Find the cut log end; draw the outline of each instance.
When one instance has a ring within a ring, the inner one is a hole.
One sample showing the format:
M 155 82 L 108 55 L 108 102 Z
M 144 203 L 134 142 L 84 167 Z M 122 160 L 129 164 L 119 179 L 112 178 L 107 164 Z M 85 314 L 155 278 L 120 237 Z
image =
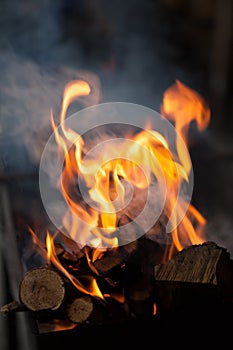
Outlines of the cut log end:
M 87 296 L 83 296 L 83 297 L 76 298 L 71 302 L 67 308 L 67 316 L 69 320 L 75 323 L 80 324 L 87 322 L 90 318 L 93 311 L 93 301 L 91 297 Z
M 26 306 L 29 310 L 34 311 L 49 310 L 54 310 L 58 309 L 61 305 L 65 296 L 65 289 L 64 282 L 62 278 L 59 273 L 55 271 L 48 268 L 36 268 L 27 272 L 24 277 L 20 284 L 19 291 L 19 297 L 22 304 Z

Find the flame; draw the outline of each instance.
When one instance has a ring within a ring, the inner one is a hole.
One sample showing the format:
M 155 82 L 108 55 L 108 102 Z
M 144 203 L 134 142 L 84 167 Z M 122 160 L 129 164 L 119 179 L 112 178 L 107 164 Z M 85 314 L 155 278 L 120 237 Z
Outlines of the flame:
M 167 191 L 164 212 L 167 217 L 171 218 L 172 227 L 176 227 L 172 232 L 173 243 L 169 253 L 170 258 L 175 250 L 181 250 L 187 243 L 198 244 L 203 242 L 203 231 L 206 221 L 196 208 L 190 205 L 185 216 L 183 214 L 186 203 L 181 201 L 177 205 L 177 198 L 179 186 L 183 181 L 188 183 L 191 169 L 191 164 L 180 138 L 176 138 L 176 150 L 177 154 L 173 154 L 169 147 L 169 141 L 161 134 L 147 125 L 146 129 L 134 135 L 127 135 L 127 140 L 123 141 L 112 151 L 110 161 L 108 146 L 104 147 L 95 159 L 84 159 L 84 139 L 76 132 L 66 127 L 65 121 L 67 109 L 72 102 L 80 96 L 86 96 L 92 91 L 87 82 L 80 80 L 71 82 L 65 87 L 60 118 L 61 124 L 61 130 L 56 126 L 52 112 L 51 121 L 58 147 L 65 159 L 63 171 L 59 183 L 61 191 L 73 214 L 72 218 L 65 215 L 63 219 L 63 224 L 71 238 L 84 244 L 88 241 L 96 248 L 93 260 L 100 254 L 99 246 L 106 244 L 115 247 L 119 245 L 116 237 L 112 237 L 112 233 L 117 230 L 117 205 L 125 203 L 126 189 L 125 182 L 140 190 L 147 189 L 153 179 L 157 180 L 158 184 L 162 183 L 161 168 L 165 177 Z M 205 130 L 210 120 L 210 110 L 200 95 L 177 80 L 174 85 L 165 91 L 161 108 L 161 113 L 173 122 L 178 134 L 180 135 L 187 146 L 188 140 L 188 132 L 191 121 L 196 121 L 199 131 Z M 92 202 L 97 203 L 98 209 L 83 203 L 73 195 L 73 183 L 78 175 L 88 190 L 89 197 Z M 67 273 L 55 257 L 51 240 L 48 235 L 47 240 L 48 253 L 52 262 L 67 275 Z M 72 282 L 78 289 L 83 290 L 82 285 L 71 277 Z M 87 253 L 87 260 L 91 269 L 94 269 L 90 258 Z M 78 216 L 82 219 L 79 224 L 76 219 Z M 82 224 L 82 220 L 88 224 L 88 228 Z M 89 293 L 93 293 L 90 288 Z
M 187 146 L 188 140 L 188 133 L 189 127 L 192 121 L 196 121 L 197 126 L 199 131 L 203 131 L 208 125 L 210 121 L 210 110 L 200 95 L 195 91 L 189 88 L 178 80 L 177 79 L 174 85 L 173 85 L 165 91 L 163 99 L 163 103 L 161 107 L 161 111 L 163 115 L 170 120 L 174 122 L 176 130 L 181 136 L 183 140 Z M 180 142 L 180 139 L 177 138 L 177 149 L 180 160 L 186 171 L 188 172 L 190 171 L 189 164 L 183 151 L 183 148 Z
M 175 122 L 176 129 L 186 143 L 188 139 L 188 130 L 191 122 L 195 119 L 199 131 L 203 131 L 208 125 L 210 121 L 210 110 L 201 96 L 195 91 L 191 89 L 182 83 L 178 80 L 176 80 L 175 84 L 170 87 L 165 91 L 163 99 L 163 103 L 161 107 L 161 112 L 169 119 Z
M 68 320 L 65 320 L 53 318 L 46 322 L 47 321 L 41 320 L 37 320 L 37 324 L 40 334 L 47 333 L 58 332 L 62 331 L 66 331 L 71 330 L 77 327 L 77 324 L 73 323 Z
M 110 297 L 109 298 L 115 299 L 118 303 L 123 304 L 125 303 L 125 297 L 123 293 L 115 293 L 107 294 L 108 293 L 104 294 L 105 299 L 106 298 Z
M 155 302 L 153 305 L 153 315 L 156 315 L 157 313 L 157 306 Z
M 58 185 L 71 211 L 63 216 L 63 226 L 73 240 L 85 245 L 87 241 L 91 242 L 92 250 L 83 249 L 91 273 L 85 276 L 75 275 L 68 271 L 61 263 L 56 253 L 53 237 L 47 232 L 45 244 L 40 241 L 34 231 L 29 227 L 33 243 L 48 264 L 53 264 L 73 285 L 80 292 L 102 299 L 110 297 L 121 303 L 125 302 L 124 292 L 102 293 L 97 283 L 98 272 L 94 264 L 95 260 L 100 259 L 104 253 L 103 245 L 118 247 L 118 239 L 112 235 L 117 229 L 117 214 L 118 208 L 125 204 L 129 185 L 140 191 L 146 190 L 155 179 L 161 187 L 165 177 L 166 189 L 166 195 L 164 209 L 165 216 L 170 219 L 173 228 L 171 233 L 172 243 L 166 249 L 164 259 L 171 259 L 176 251 L 183 249 L 186 245 L 203 243 L 204 229 L 206 221 L 200 212 L 191 204 L 187 207 L 187 203 L 183 200 L 177 201 L 178 191 L 182 182 L 188 183 L 191 169 L 191 162 L 183 146 L 188 144 L 188 133 L 191 121 L 195 121 L 199 130 L 203 130 L 208 126 L 210 119 L 210 110 L 198 93 L 190 89 L 179 81 L 165 91 L 161 108 L 161 112 L 165 117 L 173 122 L 177 132 L 181 137 L 176 138 L 176 153 L 172 152 L 167 137 L 152 129 L 150 125 L 146 124 L 145 129 L 135 134 L 129 134 L 118 142 L 109 155 L 108 145 L 103 144 L 101 151 L 93 158 L 85 158 L 84 153 L 85 142 L 81 135 L 66 126 L 66 114 L 70 104 L 80 96 L 88 96 L 91 91 L 89 84 L 81 80 L 71 82 L 65 87 L 60 118 L 61 124 L 60 129 L 56 124 L 51 111 L 51 122 L 58 148 L 64 159 L 64 165 Z M 90 200 L 97 204 L 96 208 L 81 201 L 73 186 L 78 177 L 87 189 Z M 157 312 L 155 303 L 153 314 Z M 77 217 L 83 219 L 78 222 Z M 184 144 L 180 142 L 182 137 Z M 88 223 L 88 227 L 82 223 Z
M 63 275 L 67 277 L 69 281 L 73 284 L 76 289 L 86 294 L 89 294 L 95 297 L 99 298 L 104 299 L 104 298 L 98 286 L 96 279 L 92 276 L 82 276 L 82 279 L 85 283 L 85 285 L 67 271 L 60 262 L 57 256 L 54 243 L 54 239 L 56 235 L 56 232 L 53 237 L 47 232 L 46 239 L 46 244 L 44 245 L 42 241 L 38 237 L 34 231 L 28 226 L 28 231 L 30 232 L 32 239 L 33 245 L 34 243 L 35 248 L 45 260 L 49 264 L 53 264 Z
M 87 285 L 84 286 L 84 284 L 80 282 L 77 278 L 70 274 L 63 266 L 60 262 L 56 254 L 54 243 L 53 239 L 49 233 L 47 233 L 46 239 L 47 255 L 50 262 L 59 270 L 63 273 L 74 286 L 76 288 L 81 292 L 97 297 L 104 299 L 104 298 L 98 286 L 95 278 L 91 276 L 83 276 L 83 281 L 84 279 Z

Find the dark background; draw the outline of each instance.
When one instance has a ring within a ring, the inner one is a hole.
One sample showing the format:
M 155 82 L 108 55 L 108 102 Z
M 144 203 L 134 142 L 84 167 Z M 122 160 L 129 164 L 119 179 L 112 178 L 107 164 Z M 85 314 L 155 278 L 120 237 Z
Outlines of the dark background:
M 37 172 L 43 147 L 51 131 L 49 115 L 51 107 L 59 111 L 63 88 L 66 82 L 76 77 L 87 77 L 95 87 L 94 97 L 88 101 L 89 105 L 100 102 L 123 101 L 145 105 L 159 112 L 164 91 L 178 79 L 191 88 L 199 92 L 209 105 L 211 110 L 211 121 L 207 130 L 200 134 L 194 131 L 190 136 L 190 150 L 194 171 L 194 185 L 193 202 L 207 219 L 206 237 L 223 245 L 233 254 L 232 226 L 233 192 L 232 180 L 233 170 L 233 101 L 232 97 L 233 75 L 232 67 L 233 15 L 231 0 L 131 0 L 125 1 L 93 0 L 42 0 L 0 0 L 0 169 L 1 179 L 12 186 L 12 204 L 16 213 L 35 218 L 38 212 L 38 197 L 37 184 L 16 179 L 13 184 L 9 174 L 24 174 Z M 32 193 L 29 207 L 26 198 L 28 192 Z

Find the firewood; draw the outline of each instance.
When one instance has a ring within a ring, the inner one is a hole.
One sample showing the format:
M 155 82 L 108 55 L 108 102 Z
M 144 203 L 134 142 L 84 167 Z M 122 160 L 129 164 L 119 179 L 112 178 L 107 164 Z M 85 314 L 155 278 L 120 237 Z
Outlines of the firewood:
M 75 298 L 67 305 L 66 312 L 68 320 L 72 322 L 80 325 L 89 324 L 95 325 L 100 324 L 103 322 L 105 314 L 105 310 L 103 304 L 98 300 L 88 295 L 83 295 L 85 296 L 80 296 Z
M 146 279 L 143 275 L 136 280 L 131 282 L 125 288 L 125 292 L 126 302 L 129 308 L 129 311 L 132 317 L 140 318 L 145 317 L 149 317 L 153 315 L 153 306 L 154 302 L 153 291 L 153 286 L 151 281 L 147 277 Z
M 233 298 L 233 265 L 229 254 L 225 248 L 219 246 L 213 242 L 206 242 L 202 244 L 189 246 L 177 253 L 174 259 L 170 260 L 164 264 L 154 266 L 155 291 L 157 307 L 161 310 L 167 310 L 171 308 L 183 305 L 193 304 L 193 302 L 203 302 L 217 298 L 226 301 Z
M 154 240 L 152 240 L 146 235 L 144 235 L 137 240 L 137 249 L 134 254 L 130 255 L 128 259 L 128 266 L 130 265 L 135 271 L 135 269 L 149 278 L 153 278 L 154 272 L 154 266 L 160 263 L 163 259 L 165 252 L 166 247 L 165 244 L 161 244 Z
M 11 302 L 4 305 L 0 308 L 0 312 L 6 315 L 10 313 L 11 312 L 17 312 L 26 311 L 26 310 L 25 306 L 20 303 L 19 301 L 14 300 L 12 301 Z
M 56 244 L 58 243 L 54 244 L 55 248 L 56 255 L 58 256 L 62 256 L 65 252 L 65 251 L 64 247 L 60 244 Z
M 58 309 L 61 305 L 65 297 L 65 287 L 63 279 L 58 272 L 49 268 L 45 267 L 41 267 L 39 268 L 35 268 L 27 272 L 21 282 L 19 286 L 19 298 L 22 304 L 32 311 L 50 310 L 54 310 Z
M 93 265 L 99 276 L 105 276 L 109 274 L 114 270 L 121 267 L 129 258 L 132 255 L 136 252 L 137 246 L 137 241 L 133 241 L 133 242 L 127 244 L 123 246 L 118 247 L 107 250 L 103 257 L 100 258 L 102 259 L 97 259 L 93 264 Z
M 87 321 L 90 317 L 93 311 L 93 305 L 92 298 L 85 296 L 86 297 L 81 297 L 74 299 L 67 309 L 67 315 L 69 320 L 75 323 L 82 323 Z
M 123 264 L 124 260 L 121 256 L 110 256 L 108 255 L 104 257 L 104 258 L 96 260 L 93 264 L 96 270 L 98 275 L 103 276 L 104 276 L 110 273 L 116 268 Z
M 62 242 L 66 249 L 67 252 L 68 250 L 71 254 L 71 252 L 76 255 L 80 254 L 81 249 L 79 245 L 74 240 L 67 236 L 63 233 L 60 230 L 59 233 L 59 237 L 61 238 Z
M 85 256 L 84 249 L 89 249 L 86 247 L 81 248 L 72 238 L 71 238 L 66 235 L 63 232 L 60 231 L 59 230 L 54 242 L 56 253 L 60 260 L 64 260 L 67 264 L 71 264 L 76 263 L 81 259 L 86 257 Z

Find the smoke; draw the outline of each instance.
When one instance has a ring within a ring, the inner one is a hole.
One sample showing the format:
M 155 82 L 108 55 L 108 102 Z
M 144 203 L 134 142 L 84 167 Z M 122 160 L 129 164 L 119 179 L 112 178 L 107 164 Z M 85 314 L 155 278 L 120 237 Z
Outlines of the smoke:
M 51 67 L 46 69 L 35 62 L 6 53 L 1 55 L 0 60 L 0 65 L 2 69 L 1 80 L 1 89 L 0 102 L 1 106 L 0 129 L 0 139 L 2 143 L 6 142 L 15 144 L 19 146 L 24 146 L 28 152 L 32 162 L 36 164 L 40 161 L 41 153 L 52 131 L 50 123 L 50 114 L 51 108 L 54 112 L 56 117 L 59 119 L 59 113 L 64 86 L 71 80 L 76 79 L 85 79 L 91 86 L 92 90 L 90 95 L 84 99 L 79 98 L 79 104 L 76 108 L 81 108 L 96 104 L 101 100 L 101 88 L 99 78 L 93 73 L 82 70 L 71 69 L 64 66 Z M 15 159 L 16 162 L 20 159 Z

